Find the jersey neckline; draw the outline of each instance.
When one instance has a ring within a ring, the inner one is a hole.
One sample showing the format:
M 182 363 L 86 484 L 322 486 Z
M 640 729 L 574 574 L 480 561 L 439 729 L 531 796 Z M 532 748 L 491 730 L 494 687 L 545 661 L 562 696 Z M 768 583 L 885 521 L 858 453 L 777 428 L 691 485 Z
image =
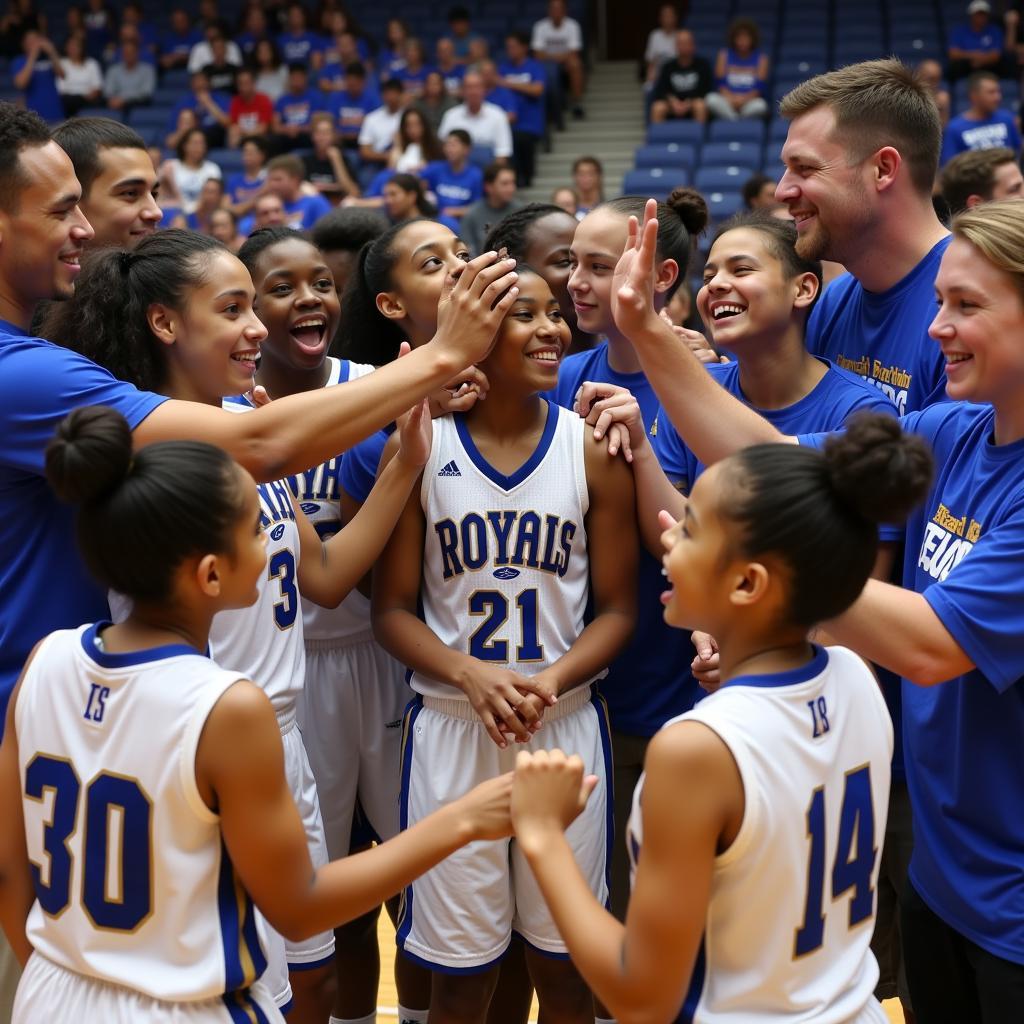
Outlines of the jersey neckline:
M 745 686 L 763 688 L 773 688 L 789 686 L 807 682 L 821 674 L 828 665 L 829 657 L 827 650 L 820 645 L 812 644 L 814 654 L 808 663 L 796 668 L 777 673 L 744 675 L 736 677 L 722 685 L 722 689 L 733 686 Z
M 97 642 L 102 631 L 113 624 L 110 620 L 100 620 L 83 631 L 81 638 L 82 647 L 87 657 L 101 667 L 110 669 L 127 668 L 185 655 L 202 655 L 196 649 L 184 643 L 163 645 L 134 652 L 112 653 L 101 649 Z

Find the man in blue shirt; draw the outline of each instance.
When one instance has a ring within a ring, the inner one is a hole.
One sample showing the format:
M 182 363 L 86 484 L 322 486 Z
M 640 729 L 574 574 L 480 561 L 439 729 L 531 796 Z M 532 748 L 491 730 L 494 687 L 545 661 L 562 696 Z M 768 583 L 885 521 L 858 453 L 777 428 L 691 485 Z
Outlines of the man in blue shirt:
M 78 354 L 29 334 L 29 325 L 40 302 L 69 298 L 75 286 L 81 253 L 94 234 L 78 204 L 82 193 L 69 158 L 51 138 L 46 124 L 34 113 L 0 102 L 0 552 L 0 722 L 22 665 L 36 642 L 50 632 L 109 616 L 105 592 L 90 578 L 76 548 L 72 509 L 59 503 L 44 479 L 45 449 L 59 423 L 72 409 L 91 404 L 111 405 L 127 418 L 138 446 L 179 438 L 203 439 L 232 453 L 259 481 L 273 480 L 332 458 L 387 423 L 486 353 L 497 324 L 451 326 L 426 346 L 361 381 L 281 399 L 246 416 L 138 391 Z M 510 268 L 502 261 L 480 272 L 475 284 L 466 283 L 451 302 L 464 309 L 466 291 L 503 278 Z M 251 303 L 251 293 L 237 301 Z
M 371 85 L 364 65 L 360 62 L 351 62 L 344 67 L 344 84 L 342 89 L 330 94 L 327 100 L 327 109 L 335 117 L 335 128 L 344 147 L 357 153 L 359 133 L 366 115 L 380 105 L 380 99 L 376 88 Z
M 64 119 L 64 111 L 56 83 L 63 75 L 60 57 L 54 45 L 47 37 L 36 31 L 28 31 L 22 41 L 24 56 L 17 57 L 12 63 L 11 69 L 14 86 L 23 93 L 26 107 L 36 112 L 47 121 L 56 122 Z
M 948 66 L 948 78 L 951 82 L 980 70 L 990 70 L 1001 76 L 1011 77 L 1014 73 L 1013 63 L 1006 52 L 1004 34 L 1001 28 L 991 20 L 991 5 L 985 0 L 973 0 L 967 7 L 968 22 L 955 25 L 949 33 Z
M 1015 154 L 1019 153 L 1021 140 L 1014 116 L 1009 110 L 1001 109 L 1002 97 L 999 81 L 994 72 L 980 71 L 972 74 L 968 80 L 968 96 L 971 104 L 964 113 L 952 119 L 945 130 L 940 161 L 943 165 L 960 153 L 973 150 L 1003 147 L 1011 149 Z
M 481 169 L 468 161 L 472 146 L 472 141 L 468 133 L 461 129 L 455 129 L 447 135 L 442 144 L 445 160 L 432 162 L 425 167 L 421 176 L 436 197 L 439 211 L 442 215 L 457 219 L 475 202 L 483 197 L 483 177 Z
M 505 40 L 507 60 L 499 66 L 500 84 L 513 93 L 516 99 L 516 117 L 512 124 L 513 140 L 513 163 L 515 167 L 518 187 L 530 187 L 535 171 L 535 156 L 537 141 L 543 137 L 545 130 L 545 90 L 546 74 L 543 64 L 529 57 L 529 38 L 524 32 L 511 32 Z
M 267 165 L 266 189 L 280 198 L 285 210 L 287 224 L 299 230 L 310 230 L 319 218 L 332 210 L 329 201 L 319 194 L 303 194 L 302 190 L 305 168 L 301 159 L 295 154 L 284 154 L 270 160 Z
M 309 88 L 308 68 L 303 63 L 291 63 L 288 67 L 288 89 L 274 104 L 274 130 L 285 148 L 291 150 L 311 146 L 310 125 L 313 114 L 326 108 L 326 98 L 322 92 Z
M 188 13 L 182 8 L 176 8 L 171 12 L 170 29 L 161 36 L 159 64 L 164 71 L 186 67 L 192 48 L 203 39 L 202 34 L 198 29 L 192 26 Z
M 202 71 L 197 71 L 190 76 L 190 93 L 182 97 L 172 111 L 168 123 L 168 128 L 172 133 L 177 127 L 179 114 L 186 108 L 195 111 L 198 124 L 206 136 L 208 144 L 211 148 L 219 146 L 223 143 L 230 120 L 229 113 L 231 99 L 228 94 L 220 92 L 211 92 L 207 75 Z

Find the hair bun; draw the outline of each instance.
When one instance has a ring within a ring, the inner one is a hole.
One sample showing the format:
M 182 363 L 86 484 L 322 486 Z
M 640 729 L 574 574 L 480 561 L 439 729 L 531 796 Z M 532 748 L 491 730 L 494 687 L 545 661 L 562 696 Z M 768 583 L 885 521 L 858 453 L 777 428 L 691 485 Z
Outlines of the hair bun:
M 877 523 L 902 522 L 925 495 L 933 475 L 933 458 L 929 446 L 921 437 L 903 432 L 898 418 L 864 411 L 856 414 L 848 421 L 845 432 L 829 438 L 823 447 L 831 486 L 840 499 L 867 520 Z
M 132 461 L 132 434 L 127 422 L 121 414 L 106 406 L 88 406 L 75 410 L 62 421 L 46 450 L 45 461 L 46 475 L 50 485 L 61 500 L 75 504 L 86 504 L 97 501 L 115 489 L 126 477 Z
M 679 217 L 687 231 L 692 237 L 699 234 L 706 228 L 709 221 L 709 212 L 707 204 L 702 194 L 695 189 L 685 186 L 678 186 L 673 189 L 666 202 L 670 209 Z

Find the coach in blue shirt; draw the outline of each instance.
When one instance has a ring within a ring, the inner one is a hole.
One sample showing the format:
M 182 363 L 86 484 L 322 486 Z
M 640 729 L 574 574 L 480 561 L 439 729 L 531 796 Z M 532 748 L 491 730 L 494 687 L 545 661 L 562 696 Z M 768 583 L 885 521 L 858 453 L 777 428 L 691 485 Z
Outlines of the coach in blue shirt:
M 44 479 L 45 449 L 58 424 L 72 409 L 91 404 L 111 405 L 127 418 L 139 446 L 170 439 L 200 439 L 222 446 L 261 481 L 273 480 L 332 458 L 392 420 L 486 352 L 502 314 L 485 312 L 474 291 L 487 281 L 500 279 L 509 266 L 498 262 L 476 276 L 465 273 L 453 287 L 452 309 L 434 341 L 358 382 L 280 399 L 243 417 L 199 404 L 165 399 L 119 381 L 84 357 L 28 333 L 31 320 L 40 302 L 68 298 L 73 293 L 82 251 L 94 232 L 78 206 L 82 193 L 69 158 L 53 140 L 45 122 L 34 113 L 0 102 L 0 553 L 0 722 L 22 665 L 36 642 L 51 632 L 109 616 L 105 593 L 89 576 L 76 548 L 72 509 L 59 503 Z

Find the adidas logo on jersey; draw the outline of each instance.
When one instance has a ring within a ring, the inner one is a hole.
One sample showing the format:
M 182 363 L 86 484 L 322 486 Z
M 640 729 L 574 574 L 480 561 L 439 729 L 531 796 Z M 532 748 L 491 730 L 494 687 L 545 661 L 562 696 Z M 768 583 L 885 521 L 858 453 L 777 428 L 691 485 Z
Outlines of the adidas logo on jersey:
M 444 465 L 437 475 L 439 477 L 461 477 L 461 473 L 454 460 Z

